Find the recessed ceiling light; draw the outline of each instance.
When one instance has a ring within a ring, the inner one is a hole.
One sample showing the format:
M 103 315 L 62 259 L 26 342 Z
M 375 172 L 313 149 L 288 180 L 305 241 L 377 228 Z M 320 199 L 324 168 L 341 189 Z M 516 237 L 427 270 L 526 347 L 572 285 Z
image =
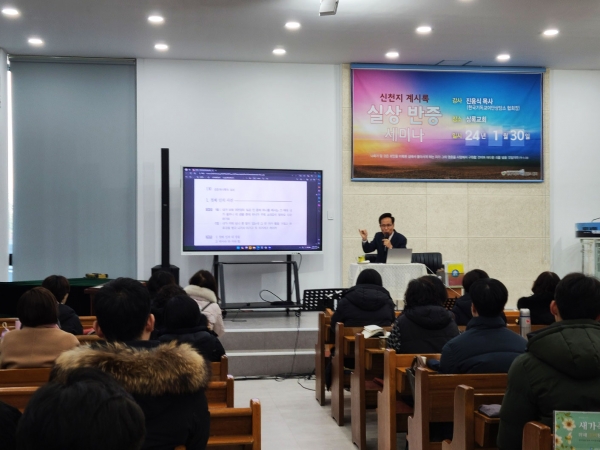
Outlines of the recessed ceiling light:
M 506 61 L 510 60 L 510 55 L 508 54 L 500 54 L 495 58 L 499 61 Z
M 44 42 L 43 40 L 39 38 L 34 37 L 28 39 L 28 43 L 35 46 L 41 46 L 45 43 Z
M 285 25 L 286 28 L 290 30 L 296 30 L 300 28 L 301 26 L 302 25 L 298 22 L 296 22 L 290 21 L 292 22 L 287 22 Z
M 432 31 L 432 27 L 428 26 L 419 26 L 416 30 L 417 33 L 424 34 L 430 33 Z
M 276 48 L 273 50 L 273 54 L 281 56 L 286 54 L 286 50 L 282 48 Z
M 7 7 L 2 9 L 2 14 L 13 17 L 21 15 L 20 14 L 20 12 L 16 9 Z
M 160 24 L 164 23 L 164 18 L 161 16 L 156 15 L 152 15 L 148 17 L 148 21 L 151 23 L 156 24 Z
M 554 36 L 560 33 L 558 29 L 548 29 L 543 32 L 544 37 L 545 36 Z
M 167 44 L 161 43 L 157 43 L 159 44 L 155 44 L 154 48 L 159 51 L 165 51 L 169 49 L 169 47 Z
M 390 51 L 386 53 L 385 56 L 390 59 L 394 59 L 399 57 L 399 52 L 395 51 Z

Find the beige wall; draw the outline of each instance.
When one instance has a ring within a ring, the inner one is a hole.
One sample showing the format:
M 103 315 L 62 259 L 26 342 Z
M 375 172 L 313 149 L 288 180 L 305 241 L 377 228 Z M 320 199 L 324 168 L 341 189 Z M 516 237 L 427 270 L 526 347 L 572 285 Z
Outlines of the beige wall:
M 342 70 L 343 164 L 342 182 L 343 204 L 343 285 L 348 285 L 347 267 L 362 253 L 358 228 L 367 228 L 370 238 L 379 230 L 377 219 L 382 212 L 390 212 L 396 217 L 396 229 L 408 238 L 408 247 L 417 252 L 441 252 L 444 261 L 463 261 L 466 271 L 477 268 L 483 269 L 492 277 L 501 280 L 509 290 L 508 308 L 515 307 L 519 297 L 531 294 L 530 288 L 537 275 L 550 268 L 549 195 L 549 166 L 548 99 L 549 73 L 544 76 L 544 182 L 532 184 L 375 182 L 351 182 L 352 127 L 350 65 L 344 65 Z

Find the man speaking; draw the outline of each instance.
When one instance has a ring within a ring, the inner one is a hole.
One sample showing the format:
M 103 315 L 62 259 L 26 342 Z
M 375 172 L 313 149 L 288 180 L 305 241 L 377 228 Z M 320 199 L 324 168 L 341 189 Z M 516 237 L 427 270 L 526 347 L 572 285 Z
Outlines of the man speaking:
M 387 259 L 387 249 L 394 248 L 406 248 L 407 241 L 406 237 L 394 230 L 394 226 L 395 218 L 389 213 L 384 213 L 379 218 L 379 224 L 382 231 L 376 233 L 372 241 L 368 243 L 368 234 L 366 229 L 359 229 L 359 232 L 363 240 L 362 245 L 363 251 L 367 254 L 377 249 L 377 254 L 376 263 L 385 263 Z

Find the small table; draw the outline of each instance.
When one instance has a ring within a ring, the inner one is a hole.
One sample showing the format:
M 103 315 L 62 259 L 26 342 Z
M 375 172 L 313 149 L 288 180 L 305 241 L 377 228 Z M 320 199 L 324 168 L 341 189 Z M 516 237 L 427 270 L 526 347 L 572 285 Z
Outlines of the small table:
M 397 307 L 399 306 L 399 301 L 403 300 L 407 285 L 412 280 L 428 274 L 425 265 L 417 263 L 405 264 L 364 264 L 352 263 L 349 269 L 349 286 L 355 286 L 359 273 L 366 269 L 373 269 L 380 273 L 383 281 L 383 287 L 388 290 Z

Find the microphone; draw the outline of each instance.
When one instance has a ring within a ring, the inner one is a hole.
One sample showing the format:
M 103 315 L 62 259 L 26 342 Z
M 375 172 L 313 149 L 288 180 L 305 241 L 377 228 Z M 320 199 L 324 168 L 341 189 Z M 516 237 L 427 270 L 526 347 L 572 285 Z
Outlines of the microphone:
M 383 233 L 383 237 L 386 239 L 389 239 L 390 235 L 390 233 Z M 384 246 L 384 251 L 387 252 L 388 247 L 386 246 Z

